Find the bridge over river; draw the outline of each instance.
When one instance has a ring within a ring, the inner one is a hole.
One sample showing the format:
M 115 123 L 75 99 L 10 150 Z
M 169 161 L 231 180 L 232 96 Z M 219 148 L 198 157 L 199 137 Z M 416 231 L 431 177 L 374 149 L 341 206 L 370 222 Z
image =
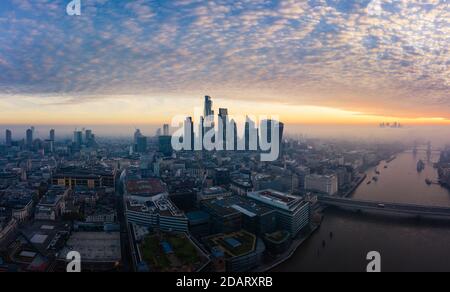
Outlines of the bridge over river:
M 421 205 L 397 203 L 392 203 L 372 201 L 361 200 L 344 198 L 327 196 L 321 196 L 317 199 L 322 205 L 339 207 L 359 211 L 376 211 L 384 213 L 402 214 L 426 217 L 437 217 L 450 219 L 450 207 L 427 206 Z

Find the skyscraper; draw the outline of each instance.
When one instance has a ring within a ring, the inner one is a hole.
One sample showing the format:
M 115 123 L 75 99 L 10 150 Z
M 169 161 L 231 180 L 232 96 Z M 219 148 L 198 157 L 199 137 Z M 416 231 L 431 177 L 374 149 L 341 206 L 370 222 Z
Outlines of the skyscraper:
M 220 108 L 219 111 L 219 120 L 221 121 L 219 124 L 219 133 L 222 133 L 221 138 L 222 136 L 223 142 L 223 149 L 226 150 L 227 148 L 226 144 L 227 134 L 228 114 L 228 109 L 224 108 Z
M 193 121 L 192 117 L 187 117 L 185 121 L 184 128 L 184 133 L 183 140 L 184 142 L 189 144 L 190 149 L 184 149 L 187 150 L 194 150 L 194 128 Z
M 89 143 L 92 139 L 92 130 L 89 130 L 89 129 L 85 131 L 85 139 L 86 143 Z
M 49 133 L 49 140 L 54 142 L 55 140 L 55 130 L 53 129 L 51 129 Z
M 210 96 L 205 96 L 204 112 L 204 116 L 203 123 L 204 133 L 203 137 L 215 127 L 214 122 L 214 111 L 212 110 L 213 104 L 212 100 Z M 215 142 L 215 135 L 213 135 L 211 140 Z
M 73 141 L 76 146 L 80 147 L 82 145 L 83 141 L 83 135 L 82 131 L 74 131 L 74 141 Z
M 205 96 L 204 112 L 204 116 L 206 119 L 206 117 L 214 115 L 214 113 L 212 109 L 213 105 L 213 104 L 212 100 L 210 96 Z
M 164 156 L 168 157 L 172 155 L 173 151 L 172 145 L 171 143 L 172 137 L 170 136 L 160 136 L 159 139 L 159 152 L 161 152 Z
M 170 135 L 169 133 L 170 129 L 169 131 L 169 126 L 168 124 L 164 124 L 163 127 L 163 134 L 164 136 L 168 136 Z
M 27 147 L 31 147 L 33 143 L 33 131 L 32 129 L 28 129 L 26 132 L 26 143 Z
M 7 147 L 11 147 L 12 145 L 12 132 L 8 129 L 7 128 L 5 135 L 5 139 L 6 145 Z
M 138 138 L 142 136 L 142 134 L 140 130 L 141 129 L 136 129 L 135 133 L 134 134 L 134 144 L 138 144 L 137 143 Z
M 245 140 L 245 150 L 248 151 L 253 150 L 251 151 L 257 150 L 258 146 L 258 131 L 256 128 L 255 122 L 253 121 L 248 117 L 246 117 L 245 128 L 244 138 Z
M 141 136 L 137 138 L 136 151 L 139 153 L 143 153 L 147 152 L 147 146 L 148 144 L 147 137 L 143 136 Z

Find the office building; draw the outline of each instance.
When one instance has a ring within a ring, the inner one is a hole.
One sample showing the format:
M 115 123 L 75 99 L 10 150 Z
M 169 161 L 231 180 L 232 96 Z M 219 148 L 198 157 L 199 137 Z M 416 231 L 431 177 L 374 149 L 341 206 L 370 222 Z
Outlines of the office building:
M 212 254 L 213 258 L 222 258 L 225 260 L 227 272 L 246 272 L 256 267 L 262 263 L 264 253 L 266 248 L 263 241 L 252 234 L 245 231 L 236 232 L 225 234 L 219 234 L 208 237 L 203 240 Z
M 213 104 L 212 100 L 210 96 L 205 96 L 204 109 L 204 116 L 205 118 L 209 116 L 213 116 L 214 115 L 214 111 L 212 110 Z
M 183 141 L 185 145 L 184 146 L 186 151 L 189 151 L 194 150 L 195 137 L 194 134 L 194 126 L 193 122 L 192 117 L 187 117 L 184 123 L 184 130 Z
M 170 134 L 170 128 L 168 124 L 164 124 L 163 127 L 163 135 L 165 136 L 169 136 Z
M 26 132 L 26 145 L 27 147 L 31 147 L 33 143 L 33 129 L 28 129 Z
M 151 197 L 162 194 L 167 192 L 166 186 L 160 179 L 154 178 L 149 178 L 147 179 L 131 179 L 126 181 L 125 184 L 124 195 L 126 196 L 147 197 Z
M 212 233 L 225 233 L 237 231 L 244 229 L 250 232 L 258 235 L 262 235 L 266 233 L 273 233 L 277 228 L 277 216 L 276 211 L 272 208 L 250 199 L 240 196 L 232 196 L 228 197 L 214 199 L 200 202 L 202 209 L 209 214 L 211 218 L 210 220 Z
M 229 122 L 228 119 L 228 109 L 222 108 L 220 108 L 219 111 L 219 115 L 218 115 L 220 123 L 219 122 L 218 132 L 221 133 L 221 137 L 223 144 L 223 149 L 226 150 L 227 150 L 227 126 Z M 231 146 L 233 145 L 228 145 Z
M 148 142 L 147 137 L 143 136 L 139 136 L 138 138 L 137 136 L 136 151 L 136 152 L 140 153 L 144 153 L 147 152 Z
M 12 133 L 8 128 L 5 133 L 5 143 L 7 147 L 11 147 L 12 145 Z
M 80 147 L 83 143 L 83 135 L 82 131 L 74 131 L 74 136 L 73 141 L 75 145 L 75 146 Z
M 164 156 L 168 157 L 172 156 L 173 152 L 172 143 L 172 137 L 170 136 L 161 136 L 157 139 L 159 139 L 159 152 L 161 152 Z
M 336 195 L 338 191 L 338 180 L 337 176 L 333 174 L 329 175 L 310 174 L 305 177 L 305 190 L 321 194 L 332 196 Z
M 278 229 L 286 230 L 294 237 L 304 228 L 308 226 L 310 222 L 310 203 L 302 199 L 302 198 L 271 190 L 264 190 L 260 191 L 247 193 L 248 198 L 259 202 L 276 210 L 277 216 Z
M 197 198 L 198 201 L 208 200 L 213 199 L 230 196 L 232 195 L 232 192 L 225 189 L 226 188 L 216 186 L 216 187 L 205 188 L 200 192 L 198 193 Z
M 187 232 L 189 228 L 189 223 L 188 219 L 183 212 L 178 209 L 170 200 L 167 194 L 162 194 L 150 197 L 129 196 L 125 196 L 125 204 L 126 208 L 125 212 L 128 223 L 130 223 L 138 225 L 157 229 L 167 231 Z
M 251 151 L 256 151 L 258 148 L 258 130 L 257 130 L 255 122 L 253 121 L 248 117 L 246 117 L 245 128 L 244 139 L 245 137 L 245 150 L 248 151 L 253 150 Z
M 51 129 L 49 133 L 49 140 L 54 142 L 56 137 L 55 134 L 55 130 L 53 129 Z

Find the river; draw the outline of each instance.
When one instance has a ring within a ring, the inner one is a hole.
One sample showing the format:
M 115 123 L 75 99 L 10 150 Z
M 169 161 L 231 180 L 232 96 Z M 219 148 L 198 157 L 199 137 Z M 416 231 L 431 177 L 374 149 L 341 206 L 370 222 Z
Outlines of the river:
M 368 262 L 365 257 L 369 251 L 378 251 L 381 255 L 381 265 L 382 271 L 450 271 L 450 221 L 443 221 L 364 213 L 357 213 L 336 209 L 328 209 L 321 227 L 304 245 L 299 248 L 293 257 L 275 269 L 276 272 L 353 271 L 365 271 Z M 450 206 L 450 191 L 436 184 L 426 185 L 425 179 L 438 180 L 437 171 L 433 167 L 433 163 L 439 159 L 439 153 L 434 153 L 428 160 L 425 152 L 419 152 L 415 155 L 410 151 L 399 154 L 396 159 L 389 163 L 383 162 L 378 166 L 367 171 L 368 177 L 366 181 L 359 186 L 353 195 L 354 198 L 379 201 L 444 206 Z M 420 158 L 426 163 L 425 171 L 418 173 L 415 166 Z M 374 176 L 378 176 L 379 180 L 367 184 Z M 381 174 L 374 173 L 377 169 Z

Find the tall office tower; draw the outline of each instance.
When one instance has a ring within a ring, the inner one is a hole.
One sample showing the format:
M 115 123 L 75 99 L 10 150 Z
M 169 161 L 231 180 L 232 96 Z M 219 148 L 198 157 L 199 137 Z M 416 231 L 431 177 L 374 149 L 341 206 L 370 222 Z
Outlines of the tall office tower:
M 7 147 L 11 147 L 12 145 L 12 134 L 11 130 L 7 129 L 5 133 L 5 139 L 6 145 Z
M 159 152 L 161 152 L 164 156 L 169 157 L 172 155 L 173 151 L 172 145 L 171 142 L 172 137 L 170 136 L 160 136 L 159 139 Z
M 49 140 L 54 142 L 55 140 L 55 130 L 53 129 L 51 129 L 49 133 Z
M 74 131 L 74 141 L 73 141 L 76 146 L 78 146 L 78 147 L 82 145 L 83 141 L 83 135 L 82 131 Z
M 224 108 L 220 108 L 219 111 L 219 121 L 220 119 L 221 123 L 219 123 L 219 133 L 223 132 L 222 133 L 223 145 L 225 151 L 227 148 L 226 143 L 227 135 L 226 135 L 228 120 L 228 109 Z
M 237 125 L 237 124 L 234 119 L 232 119 L 229 124 L 232 128 L 233 126 L 233 131 L 234 135 L 233 140 L 234 145 L 233 146 L 233 150 L 237 151 L 238 150 L 239 140 Z
M 210 96 L 205 96 L 204 111 L 204 115 L 205 119 L 206 117 L 214 115 L 214 112 L 212 110 L 213 104 L 212 100 Z
M 258 148 L 258 133 L 255 122 L 253 121 L 247 116 L 246 118 L 245 127 L 244 140 L 245 138 L 245 149 L 246 151 L 253 150 L 257 150 Z
M 148 141 L 147 143 L 147 137 L 143 136 L 141 136 L 137 138 L 136 151 L 139 153 L 145 153 L 147 150 Z
M 158 137 L 162 135 L 162 133 L 161 128 L 158 128 L 155 135 L 157 136 L 155 137 Z
M 86 143 L 90 143 L 88 142 L 92 141 L 92 139 L 93 135 L 92 130 L 87 129 L 85 132 L 85 139 Z
M 136 129 L 135 133 L 134 134 L 134 144 L 137 145 L 137 142 L 138 138 L 142 136 L 142 132 L 141 134 L 140 129 Z
M 203 138 L 205 134 L 211 131 L 215 128 L 214 119 L 214 111 L 212 110 L 213 104 L 212 100 L 210 96 L 205 96 L 204 113 L 204 118 L 203 122 L 204 126 L 204 133 Z M 215 135 L 213 135 L 211 140 L 215 143 Z M 204 125 L 207 124 L 208 126 Z
M 26 132 L 26 145 L 29 147 L 31 147 L 33 143 L 33 131 L 32 129 L 28 129 Z
M 278 137 L 280 146 L 283 140 L 284 124 L 281 122 L 273 120 L 265 120 L 267 121 L 262 121 L 263 123 L 266 122 L 267 128 L 267 140 L 270 144 L 272 141 L 272 131 L 273 123 L 277 123 L 278 125 L 278 132 L 279 136 Z
M 194 126 L 193 122 L 192 117 L 187 117 L 184 124 L 184 132 L 183 141 L 188 141 L 189 145 L 190 149 L 184 149 L 187 150 L 194 150 L 194 144 L 195 140 L 194 133 Z
M 168 136 L 170 135 L 169 133 L 170 129 L 168 124 L 164 124 L 163 127 L 163 134 L 164 136 Z

